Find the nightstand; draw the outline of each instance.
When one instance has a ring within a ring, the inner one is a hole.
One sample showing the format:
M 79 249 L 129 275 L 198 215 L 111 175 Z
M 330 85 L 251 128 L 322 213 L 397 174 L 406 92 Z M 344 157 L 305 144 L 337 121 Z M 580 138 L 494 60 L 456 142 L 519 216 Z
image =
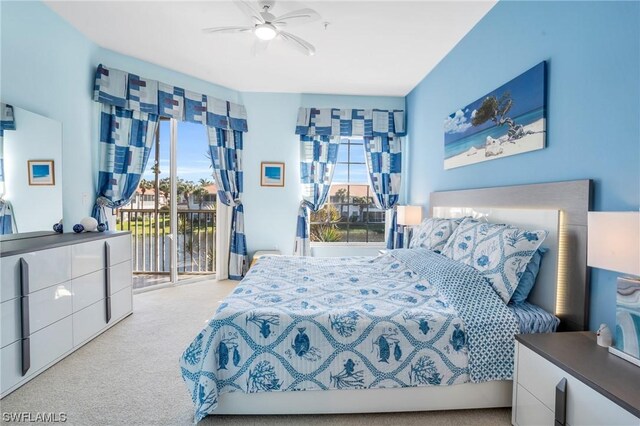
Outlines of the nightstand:
M 640 425 L 640 368 L 620 358 L 610 354 L 606 348 L 597 345 L 594 332 L 565 332 L 561 333 L 516 335 L 516 345 L 513 396 L 512 423 L 519 426 L 534 425 Z
M 250 268 L 254 265 L 259 258 L 266 256 L 280 256 L 281 252 L 278 250 L 260 250 L 255 252 L 253 256 L 252 261 L 249 267 Z

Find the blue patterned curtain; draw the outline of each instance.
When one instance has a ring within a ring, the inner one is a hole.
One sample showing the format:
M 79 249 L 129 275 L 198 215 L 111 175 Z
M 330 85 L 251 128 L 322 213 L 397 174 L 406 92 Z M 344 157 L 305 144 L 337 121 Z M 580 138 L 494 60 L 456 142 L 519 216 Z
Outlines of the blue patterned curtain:
M 334 138 L 336 145 L 336 155 L 340 136 L 349 137 L 363 137 L 365 141 L 366 160 L 370 178 L 370 184 L 376 196 L 374 199 L 378 207 L 386 210 L 393 209 L 398 201 L 401 182 L 401 158 L 402 142 L 401 137 L 406 135 L 404 119 L 404 111 L 397 110 L 391 111 L 374 109 L 370 110 L 326 108 L 300 108 L 299 110 L 295 133 L 301 135 L 301 143 L 306 139 L 312 140 L 322 137 L 329 139 Z M 303 207 L 307 198 L 305 194 L 305 199 L 301 205 L 298 217 L 295 254 L 300 255 L 309 255 L 309 237 L 308 214 Z M 309 155 L 301 150 L 301 181 L 306 194 L 309 185 L 315 183 L 304 176 L 304 161 Z M 397 227 L 394 223 L 388 234 L 387 246 L 391 248 L 397 247 Z M 318 192 L 326 187 L 326 193 L 331 183 L 331 177 L 326 181 L 318 181 Z M 395 210 L 393 218 L 395 222 Z
M 231 225 L 230 252 L 229 257 L 229 279 L 240 280 L 245 274 L 248 266 L 247 261 L 248 257 L 246 245 L 246 238 L 244 232 L 244 208 L 241 201 L 241 196 L 243 189 L 242 153 L 243 145 L 243 135 L 241 131 L 230 130 L 208 126 L 209 145 L 214 173 L 214 178 L 219 188 L 218 195 L 221 202 L 229 206 L 233 206 Z
M 366 153 L 365 159 L 369 175 L 370 185 L 375 195 L 374 200 L 377 207 L 386 210 L 393 209 L 393 224 L 387 234 L 387 248 L 402 248 L 402 239 L 396 234 L 403 229 L 395 224 L 396 212 L 394 208 L 398 202 L 401 185 L 402 157 L 402 138 L 393 136 L 384 135 L 364 138 L 364 145 Z
M 135 193 L 147 164 L 158 126 L 158 115 L 130 110 L 115 106 L 103 105 L 101 116 L 98 183 L 97 196 L 92 215 L 99 223 L 103 223 L 108 226 L 108 221 L 105 208 L 117 208 L 128 204 Z
M 4 103 L 0 103 L 0 235 L 11 234 L 16 232 L 15 222 L 11 203 L 3 198 L 5 191 L 4 158 L 4 130 L 16 130 L 13 107 Z
M 214 177 L 219 188 L 219 197 L 224 204 L 234 206 L 231 227 L 229 271 L 231 279 L 241 279 L 247 268 L 247 252 L 244 231 L 243 206 L 241 202 L 242 184 L 242 149 L 243 133 L 248 131 L 245 106 L 190 91 L 119 70 L 99 65 L 96 71 L 93 100 L 105 104 L 111 113 L 108 118 L 103 111 L 101 139 L 101 162 L 98 197 L 93 216 L 97 218 L 103 213 L 104 207 L 118 207 L 129 202 L 140 180 L 140 176 L 146 165 L 159 117 L 166 117 L 207 126 L 210 150 L 214 169 Z M 120 124 L 121 115 L 130 118 L 133 122 Z M 128 164 L 123 156 L 127 146 L 129 150 Z M 127 133 L 127 125 L 134 131 Z
M 301 135 L 300 140 L 300 163 L 301 183 L 303 191 L 303 199 L 299 207 L 294 254 L 301 256 L 310 256 L 310 243 L 309 234 L 310 230 L 309 215 L 309 210 L 316 212 L 324 206 L 328 195 L 335 168 L 340 141 L 340 137 L 324 136 L 313 136 Z

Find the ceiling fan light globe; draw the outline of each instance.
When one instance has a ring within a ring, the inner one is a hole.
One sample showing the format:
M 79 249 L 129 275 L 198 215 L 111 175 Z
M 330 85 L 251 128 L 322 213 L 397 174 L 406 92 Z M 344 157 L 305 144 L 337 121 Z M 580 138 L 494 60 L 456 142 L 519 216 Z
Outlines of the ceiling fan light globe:
M 254 32 L 257 38 L 265 41 L 272 40 L 277 34 L 277 29 L 271 24 L 266 23 L 264 24 L 260 24 L 255 27 Z

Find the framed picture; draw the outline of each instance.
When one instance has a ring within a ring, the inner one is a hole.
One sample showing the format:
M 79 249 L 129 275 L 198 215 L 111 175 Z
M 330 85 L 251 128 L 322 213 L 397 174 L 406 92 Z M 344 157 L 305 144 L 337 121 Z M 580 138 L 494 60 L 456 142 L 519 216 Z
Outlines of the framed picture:
M 285 180 L 285 164 L 281 162 L 261 162 L 261 186 L 274 187 L 283 187 Z
M 28 179 L 29 185 L 36 186 L 51 186 L 55 185 L 55 181 L 54 160 L 28 160 Z
M 444 122 L 444 169 L 450 169 L 545 148 L 546 134 L 545 61 L 534 67 L 488 94 L 451 114 Z

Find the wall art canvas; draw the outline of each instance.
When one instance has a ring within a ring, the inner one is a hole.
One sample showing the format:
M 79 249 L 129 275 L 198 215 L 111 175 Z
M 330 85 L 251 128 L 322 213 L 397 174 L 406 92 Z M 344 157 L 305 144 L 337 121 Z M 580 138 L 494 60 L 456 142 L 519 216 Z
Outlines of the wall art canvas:
M 55 185 L 54 160 L 28 160 L 28 173 L 29 185 L 38 185 L 51 186 Z
M 639 360 L 640 363 L 640 280 L 628 279 L 620 277 L 617 282 L 616 307 L 616 317 L 615 348 Z
M 285 171 L 285 167 L 284 163 L 278 162 L 261 162 L 261 186 L 284 187 Z
M 534 67 L 483 97 L 451 114 L 444 122 L 444 169 L 450 169 L 545 148 L 546 138 L 546 102 L 545 93 L 546 63 L 542 62 Z

